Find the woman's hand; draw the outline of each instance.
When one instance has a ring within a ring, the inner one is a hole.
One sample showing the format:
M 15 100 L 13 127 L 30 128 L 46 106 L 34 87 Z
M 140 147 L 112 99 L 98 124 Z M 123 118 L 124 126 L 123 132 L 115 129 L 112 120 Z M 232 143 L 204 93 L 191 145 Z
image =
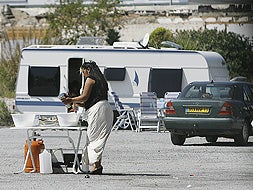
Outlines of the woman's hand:
M 73 100 L 69 97 L 67 97 L 61 101 L 66 105 L 71 103 L 72 101 Z

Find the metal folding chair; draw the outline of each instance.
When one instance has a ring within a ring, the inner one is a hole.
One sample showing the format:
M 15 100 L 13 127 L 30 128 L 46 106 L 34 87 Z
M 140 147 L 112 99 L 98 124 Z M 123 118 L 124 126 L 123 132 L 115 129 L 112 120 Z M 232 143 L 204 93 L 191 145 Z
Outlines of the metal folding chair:
M 142 92 L 140 95 L 140 109 L 137 118 L 138 118 L 137 121 L 138 125 L 137 128 L 137 132 L 139 132 L 143 129 L 156 129 L 158 133 L 160 130 L 161 125 L 163 122 L 162 118 L 157 107 L 157 96 L 155 92 Z
M 124 106 L 121 101 L 120 101 L 118 96 L 117 93 L 113 92 L 111 92 L 112 97 L 114 101 L 116 110 L 118 111 L 119 115 L 117 118 L 117 119 L 112 128 L 112 130 L 118 130 L 119 128 L 126 129 L 129 127 L 132 129 L 130 130 L 135 130 L 136 128 L 136 121 L 135 116 L 134 109 L 129 107 Z

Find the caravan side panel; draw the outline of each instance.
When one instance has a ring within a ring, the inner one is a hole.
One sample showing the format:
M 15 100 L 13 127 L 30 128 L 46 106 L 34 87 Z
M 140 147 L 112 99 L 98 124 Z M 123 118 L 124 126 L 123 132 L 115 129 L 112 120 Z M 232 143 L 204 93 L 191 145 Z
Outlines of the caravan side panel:
M 48 95 L 42 93 L 44 92 L 48 90 L 50 92 L 50 88 L 47 90 L 48 86 L 55 86 L 56 89 L 66 88 L 66 80 L 64 76 L 66 72 L 66 66 L 61 66 L 51 58 L 54 57 L 48 53 L 43 55 L 36 51 L 37 52 L 27 50 L 22 52 L 22 57 L 21 62 L 19 68 L 19 72 L 17 80 L 16 90 L 15 107 L 16 111 L 21 112 L 66 112 L 66 109 L 62 102 L 58 98 L 59 92 L 60 90 L 54 93 L 55 95 L 51 97 L 52 91 Z M 53 73 L 50 74 L 50 68 L 59 71 L 58 78 L 57 76 L 59 82 L 56 84 L 53 84 L 57 82 L 53 78 L 56 77 Z M 46 81 L 46 83 L 40 84 L 38 81 L 40 77 L 44 77 L 43 81 Z M 47 68 L 47 70 L 43 71 L 36 68 Z M 34 75 L 36 69 L 39 75 Z M 49 72 L 44 72 L 48 70 Z M 30 89 L 28 88 L 30 84 Z M 34 71 L 34 73 L 31 72 Z
M 175 80 L 170 75 L 161 77 L 161 81 L 158 81 L 159 85 L 159 98 L 163 98 L 165 93 L 170 90 L 166 88 L 160 90 L 163 84 L 172 84 L 176 81 L 180 81 L 177 86 L 182 87 L 171 93 L 176 94 L 189 83 L 193 81 L 201 81 L 217 79 L 222 80 L 219 76 L 225 78 L 228 76 L 228 72 L 224 72 L 222 70 L 226 71 L 226 67 L 221 64 L 221 56 L 217 54 L 207 53 L 192 51 L 165 50 L 145 49 L 114 49 L 111 47 L 95 47 L 97 48 L 74 46 L 59 46 L 41 47 L 34 46 L 23 49 L 22 56 L 20 65 L 16 91 L 16 105 L 19 111 L 24 112 L 66 112 L 66 108 L 57 97 L 58 95 L 51 96 L 33 95 L 29 95 L 29 91 L 28 87 L 29 81 L 28 77 L 30 67 L 56 67 L 60 69 L 59 94 L 63 92 L 68 92 L 69 88 L 69 67 L 70 59 L 75 60 L 92 60 L 96 62 L 103 72 L 109 68 L 125 68 L 125 76 L 123 80 L 115 81 L 114 80 L 108 81 L 109 86 L 109 90 L 117 92 L 122 102 L 136 108 L 139 104 L 139 94 L 150 89 L 158 89 L 151 86 L 151 84 L 158 84 L 152 81 L 151 70 L 157 70 L 155 78 L 159 77 L 159 70 L 167 70 L 169 74 L 174 71 L 180 73 L 176 76 L 182 76 L 182 80 Z

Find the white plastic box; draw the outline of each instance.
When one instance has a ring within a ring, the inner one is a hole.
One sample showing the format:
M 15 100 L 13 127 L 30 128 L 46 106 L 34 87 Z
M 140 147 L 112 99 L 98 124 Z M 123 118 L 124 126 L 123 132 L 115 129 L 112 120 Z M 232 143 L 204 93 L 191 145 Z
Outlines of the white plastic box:
M 23 128 L 24 127 L 31 127 L 35 126 L 39 124 L 39 120 L 38 117 L 34 117 L 36 116 L 36 114 L 30 113 L 25 113 L 21 114 L 11 114 L 12 118 L 14 122 L 15 127 Z
M 61 127 L 64 127 L 77 126 L 78 124 L 79 119 L 80 115 L 81 114 L 73 112 L 71 113 L 61 113 L 57 114 L 58 122 Z

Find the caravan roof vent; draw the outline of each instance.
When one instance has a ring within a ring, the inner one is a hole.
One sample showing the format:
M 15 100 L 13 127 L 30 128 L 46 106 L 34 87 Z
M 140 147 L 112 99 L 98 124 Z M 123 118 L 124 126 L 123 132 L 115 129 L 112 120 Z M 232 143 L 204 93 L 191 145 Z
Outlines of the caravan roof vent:
M 104 38 L 102 37 L 79 37 L 79 38 L 76 45 L 103 45 L 104 43 Z
M 135 49 L 142 48 L 139 44 L 138 42 L 114 42 L 113 45 L 114 48 L 129 49 Z

